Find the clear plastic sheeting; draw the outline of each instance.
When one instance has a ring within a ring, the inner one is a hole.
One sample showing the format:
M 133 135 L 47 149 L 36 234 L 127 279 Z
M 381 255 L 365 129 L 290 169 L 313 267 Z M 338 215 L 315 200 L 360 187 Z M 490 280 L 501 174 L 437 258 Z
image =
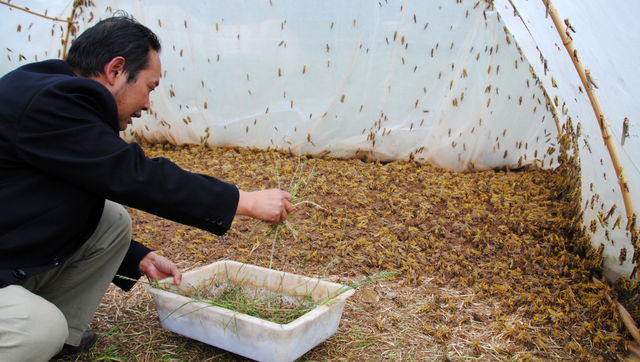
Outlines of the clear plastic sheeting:
M 0 30 L 3 35 L 0 41 L 0 76 L 22 65 L 33 62 L 62 57 L 62 42 L 66 38 L 67 30 L 67 22 L 52 20 L 57 19 L 67 20 L 71 13 L 73 6 L 73 1 L 59 1 L 31 0 L 9 3 L 23 8 L 26 6 L 32 13 L 13 8 L 8 5 L 0 4 Z M 34 13 L 43 15 L 47 18 L 32 14 Z
M 458 170 L 503 167 L 515 168 L 539 160 L 538 165 L 544 167 L 554 166 L 547 150 L 555 150 L 556 126 L 543 92 L 498 15 L 483 2 L 317 1 L 265 1 L 226 2 L 179 1 L 95 1 L 77 11 L 79 32 L 118 9 L 123 9 L 154 30 L 162 40 L 163 79 L 152 96 L 152 111 L 127 130 L 125 138 L 162 142 L 287 149 L 295 153 L 384 160 L 406 159 L 413 156 L 416 160 Z
M 602 137 L 598 121 L 574 65 L 560 38 L 551 18 L 545 18 L 545 6 L 542 0 L 496 0 L 496 8 L 503 16 L 507 26 L 514 35 L 529 59 L 540 59 L 532 62 L 537 74 L 542 74 L 545 58 L 549 68 L 547 76 L 543 81 L 552 98 L 558 94 L 561 104 L 566 103 L 567 115 L 578 130 L 582 176 L 582 199 L 584 229 L 590 234 L 594 248 L 604 247 L 603 267 L 606 277 L 612 281 L 619 277 L 630 278 L 635 265 L 632 261 L 634 250 L 629 233 L 626 229 L 628 222 L 617 176 Z M 634 47 L 640 43 L 640 25 L 637 20 L 640 9 L 640 4 L 630 0 L 617 2 L 615 6 L 610 3 L 591 0 L 587 1 L 558 1 L 553 2 L 562 18 L 567 20 L 575 31 L 568 30 L 576 47 L 580 59 L 589 70 L 597 86 L 597 95 L 602 105 L 624 168 L 623 174 L 629 188 L 636 214 L 640 205 L 640 194 L 637 188 L 640 181 L 640 170 L 634 156 L 640 146 L 638 126 L 640 111 L 640 105 L 635 99 L 640 89 L 640 74 L 637 70 L 638 50 Z M 628 138 L 622 139 L 624 118 L 629 118 L 630 129 Z M 558 88 L 549 87 L 552 76 Z M 518 16 L 514 16 L 514 5 Z
M 525 166 L 533 163 L 545 168 L 557 166 L 557 131 L 571 117 L 581 151 L 583 224 L 596 248 L 603 244 L 605 274 L 610 280 L 631 275 L 633 250 L 617 177 L 602 138 L 595 115 L 569 57 L 541 0 L 495 0 L 495 10 L 483 1 L 312 1 L 276 0 L 212 2 L 198 1 L 87 1 L 74 10 L 74 1 L 14 1 L 10 3 L 50 17 L 67 18 L 74 14 L 75 28 L 70 32 L 67 23 L 41 17 L 0 4 L 1 28 L 4 34 L 0 51 L 0 75 L 31 61 L 61 57 L 66 40 L 121 8 L 155 31 L 162 40 L 163 77 L 152 97 L 152 109 L 123 134 L 126 140 L 286 149 L 294 153 L 388 160 L 411 158 L 456 170 Z M 581 58 L 597 82 L 599 96 L 618 147 L 635 207 L 640 207 L 635 189 L 640 177 L 633 150 L 638 148 L 638 104 L 634 98 L 640 83 L 640 73 L 631 68 L 637 64 L 640 27 L 636 19 L 640 6 L 631 0 L 618 1 L 615 7 L 600 1 L 566 0 L 555 3 L 561 16 L 569 19 L 577 33 L 571 33 Z M 630 122 L 629 136 L 622 145 L 623 121 L 626 116 Z

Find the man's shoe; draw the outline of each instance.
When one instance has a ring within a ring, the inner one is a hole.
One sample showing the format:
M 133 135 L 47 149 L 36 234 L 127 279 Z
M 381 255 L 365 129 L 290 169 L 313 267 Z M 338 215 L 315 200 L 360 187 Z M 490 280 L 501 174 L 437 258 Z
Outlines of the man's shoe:
M 85 331 L 80 342 L 79 346 L 74 346 L 65 344 L 60 352 L 52 358 L 59 358 L 79 353 L 89 349 L 95 344 L 98 338 L 98 333 L 91 331 Z

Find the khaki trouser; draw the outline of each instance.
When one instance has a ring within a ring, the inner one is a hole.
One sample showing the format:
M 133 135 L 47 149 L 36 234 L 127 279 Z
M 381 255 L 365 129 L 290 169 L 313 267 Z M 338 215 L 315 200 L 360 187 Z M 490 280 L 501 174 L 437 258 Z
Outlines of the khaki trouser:
M 123 207 L 110 201 L 106 201 L 103 215 L 95 232 L 81 248 L 69 259 L 55 268 L 23 280 L 17 285 L 0 288 L 0 362 L 39 361 L 47 361 L 62 349 L 64 343 L 72 345 L 79 345 L 82 335 L 87 328 L 108 286 L 119 267 L 127 251 L 131 238 L 131 218 Z

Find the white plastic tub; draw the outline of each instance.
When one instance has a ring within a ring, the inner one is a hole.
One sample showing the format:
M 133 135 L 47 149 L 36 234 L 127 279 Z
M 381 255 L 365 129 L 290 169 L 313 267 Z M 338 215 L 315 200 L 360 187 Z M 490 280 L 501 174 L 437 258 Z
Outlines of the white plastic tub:
M 197 302 L 190 298 L 149 286 L 148 290 L 153 296 L 163 328 L 234 353 L 259 361 L 293 361 L 324 341 L 337 331 L 346 299 L 355 292 L 352 288 L 334 298 L 329 302 L 319 306 L 288 324 L 278 324 L 202 302 Z M 278 293 L 293 295 L 310 295 L 313 301 L 317 302 L 344 289 L 342 285 L 284 272 L 277 271 L 232 261 L 220 261 L 195 270 L 184 273 L 180 289 L 189 290 L 190 286 L 205 284 L 219 276 L 235 281 L 242 280 L 244 284 Z M 159 282 L 177 292 L 171 277 Z

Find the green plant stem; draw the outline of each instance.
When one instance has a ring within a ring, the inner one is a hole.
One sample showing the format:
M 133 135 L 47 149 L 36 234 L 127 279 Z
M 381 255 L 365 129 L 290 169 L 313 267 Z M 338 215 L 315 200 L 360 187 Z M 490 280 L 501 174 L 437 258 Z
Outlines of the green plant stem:
M 280 223 L 275 225 L 275 232 L 273 244 L 271 254 L 269 265 L 269 269 L 273 268 L 272 267 L 272 263 L 275 249 L 275 246 L 278 240 L 278 235 L 279 231 Z M 267 289 L 270 289 L 270 283 L 271 279 L 269 278 L 268 282 Z M 270 299 L 268 302 L 268 306 L 269 308 L 271 307 L 270 303 Z

